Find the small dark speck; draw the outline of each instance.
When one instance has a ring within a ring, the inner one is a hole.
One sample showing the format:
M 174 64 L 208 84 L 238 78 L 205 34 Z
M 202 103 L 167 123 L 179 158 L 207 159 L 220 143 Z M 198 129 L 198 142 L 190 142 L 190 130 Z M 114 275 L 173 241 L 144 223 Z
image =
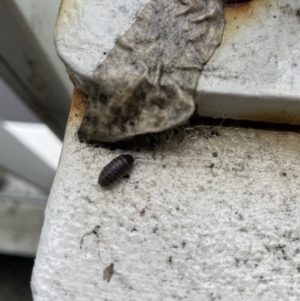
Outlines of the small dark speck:
M 296 11 L 296 15 L 300 17 L 300 9 L 297 9 Z
M 140 215 L 143 216 L 145 215 L 145 208 L 144 208 L 140 211 Z
M 157 225 L 154 229 L 153 227 L 153 233 L 156 233 L 158 229 Z
M 106 55 L 107 53 L 108 52 L 104 52 L 103 55 Z
M 273 18 L 276 18 L 276 15 L 274 15 Z
M 182 248 L 185 248 L 186 244 L 186 242 L 182 242 Z
M 221 135 L 217 132 L 218 131 L 213 130 L 212 129 L 209 133 L 210 136 L 216 136 L 217 137 Z
M 217 152 L 213 152 L 212 155 L 213 157 L 217 157 L 218 155 L 218 153 Z
M 76 117 L 78 117 L 78 114 L 75 114 Z
M 5 176 L 0 175 L 0 191 L 3 190 L 6 185 L 6 183 L 7 183 L 5 178 L 3 177 Z
M 100 226 L 96 226 L 93 230 L 93 232 L 92 230 L 93 234 L 98 235 L 98 232 L 100 228 Z
M 172 256 L 170 256 L 168 260 L 168 261 L 170 264 L 171 266 L 172 264 Z
M 129 179 L 130 177 L 130 175 L 126 174 L 124 177 L 124 178 Z
M 114 271 L 114 265 L 112 262 L 112 264 L 103 270 L 103 280 L 109 282 L 110 282 L 111 279 L 113 275 Z
M 213 169 L 215 165 L 213 164 L 215 163 L 210 163 L 208 167 L 212 169 L 212 167 Z
M 109 149 L 111 151 L 115 151 L 117 148 L 114 146 L 110 146 Z
M 137 232 L 137 230 L 138 229 L 134 228 L 130 231 L 133 232 Z
M 177 250 L 178 246 L 177 245 L 173 245 L 172 248 L 176 248 Z
M 164 163 L 162 166 L 162 168 L 166 168 L 167 167 Z
M 282 172 L 281 175 L 285 177 L 286 176 L 287 176 L 286 172 Z
M 298 273 L 300 273 L 300 266 L 298 266 L 297 269 Z

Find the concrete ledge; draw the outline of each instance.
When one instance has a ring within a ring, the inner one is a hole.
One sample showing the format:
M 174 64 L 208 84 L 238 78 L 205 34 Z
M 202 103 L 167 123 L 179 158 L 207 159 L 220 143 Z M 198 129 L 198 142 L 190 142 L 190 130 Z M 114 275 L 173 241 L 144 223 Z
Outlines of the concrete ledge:
M 298 169 L 300 135 L 295 133 L 233 128 L 211 127 L 179 128 L 157 135 L 140 138 L 139 142 L 145 142 L 143 147 L 128 152 L 143 159 L 137 160 L 134 168 L 129 177 L 110 189 L 103 189 L 96 184 L 99 172 L 109 161 L 126 151 L 97 147 L 79 142 L 76 133 L 85 110 L 86 100 L 77 92 L 74 97 L 59 168 L 54 181 L 46 211 L 46 215 L 32 280 L 32 288 L 35 301 L 58 300 L 160 300 L 294 300 L 300 299 L 300 249 L 299 245 L 300 181 Z
M 221 118 L 295 124 L 300 124 L 300 118 L 298 113 L 300 109 L 299 95 L 300 87 L 299 44 L 299 39 L 295 39 L 299 26 L 299 13 L 300 5 L 292 0 L 253 0 L 237 5 L 225 5 L 226 26 L 223 37 L 223 41 L 201 74 L 195 94 L 195 100 L 200 115 L 215 118 Z M 88 95 L 92 84 L 93 75 L 98 66 L 105 61 L 106 57 L 115 45 L 117 39 L 122 36 L 135 21 L 139 13 L 149 0 L 137 1 L 116 1 L 76 0 L 63 0 L 56 28 L 56 46 L 61 59 L 65 63 L 75 85 Z

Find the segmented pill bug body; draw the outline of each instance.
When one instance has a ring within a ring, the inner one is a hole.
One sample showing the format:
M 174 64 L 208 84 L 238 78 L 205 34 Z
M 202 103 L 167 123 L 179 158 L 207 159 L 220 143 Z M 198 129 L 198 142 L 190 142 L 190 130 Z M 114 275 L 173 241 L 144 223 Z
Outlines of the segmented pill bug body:
M 101 172 L 98 179 L 98 183 L 103 187 L 107 187 L 110 186 L 115 183 L 127 174 L 131 169 L 133 167 L 134 159 L 131 155 L 127 154 L 124 154 L 117 157 L 104 167 Z

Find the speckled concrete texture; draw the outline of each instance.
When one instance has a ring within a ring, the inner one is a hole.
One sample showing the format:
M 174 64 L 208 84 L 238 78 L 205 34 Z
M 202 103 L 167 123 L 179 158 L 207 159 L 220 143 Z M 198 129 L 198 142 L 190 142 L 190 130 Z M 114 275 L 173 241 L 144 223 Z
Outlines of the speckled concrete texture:
M 82 98 L 75 97 L 65 138 L 63 152 L 47 206 L 46 215 L 32 280 L 32 290 L 35 301 L 66 300 L 200 300 L 204 301 L 221 300 L 231 301 L 248 300 L 300 300 L 300 224 L 299 220 L 300 206 L 299 150 L 300 136 L 296 133 L 233 128 L 198 126 L 194 128 L 178 128 L 161 134 L 139 139 L 148 142 L 139 148 L 136 144 L 134 150 L 125 150 L 97 147 L 79 142 L 76 133 L 86 105 Z M 129 176 L 113 187 L 104 190 L 97 183 L 99 172 L 110 160 L 123 153 L 129 153 L 139 158 Z

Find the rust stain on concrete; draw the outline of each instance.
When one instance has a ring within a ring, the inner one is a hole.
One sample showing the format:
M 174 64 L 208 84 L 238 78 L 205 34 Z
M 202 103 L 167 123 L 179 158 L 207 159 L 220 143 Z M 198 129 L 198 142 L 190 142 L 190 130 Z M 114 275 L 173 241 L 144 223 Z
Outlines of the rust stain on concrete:
M 86 97 L 79 89 L 75 87 L 74 90 L 72 100 L 71 108 L 69 116 L 69 122 L 78 124 L 79 126 L 81 122 L 85 113 L 88 102 L 87 98 Z
M 251 14 L 252 9 L 259 4 L 261 5 L 263 1 L 254 0 L 250 1 L 229 1 L 229 0 L 225 2 L 224 8 L 226 20 L 227 24 L 231 22 L 234 22 L 234 20 L 238 20 L 248 18 Z
M 227 0 L 224 4 L 224 8 L 225 14 L 226 24 L 224 33 L 227 37 L 239 33 L 243 33 L 242 29 L 245 23 L 249 26 L 251 26 L 251 22 L 256 22 L 255 16 L 258 11 L 269 6 L 273 4 L 271 4 L 270 0 Z

